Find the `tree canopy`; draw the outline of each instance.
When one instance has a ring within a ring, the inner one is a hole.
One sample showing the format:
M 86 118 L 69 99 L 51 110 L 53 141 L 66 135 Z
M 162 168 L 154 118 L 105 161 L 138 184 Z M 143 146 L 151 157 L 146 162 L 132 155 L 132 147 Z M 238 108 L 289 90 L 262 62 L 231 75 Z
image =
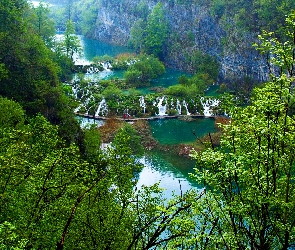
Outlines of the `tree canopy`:
M 168 23 L 166 19 L 165 14 L 162 3 L 159 2 L 154 8 L 152 12 L 147 16 L 147 20 L 146 23 L 143 19 L 139 19 L 134 25 L 131 31 L 131 35 L 129 43 L 137 50 L 141 50 L 146 53 L 160 58 L 163 57 L 165 43 L 168 36 Z
M 224 132 L 220 148 L 211 148 L 201 153 L 193 153 L 193 157 L 198 160 L 195 177 L 205 185 L 206 194 L 201 205 L 206 208 L 199 218 L 204 225 L 204 234 L 200 241 L 203 248 L 236 249 L 287 249 L 294 242 L 295 230 L 295 214 L 293 209 L 295 200 L 294 186 L 295 168 L 294 160 L 295 134 L 295 124 L 293 108 L 294 104 L 294 92 L 293 87 L 294 83 L 295 13 L 291 13 L 286 20 L 286 33 L 289 37 L 289 42 L 282 42 L 271 36 L 274 34 L 265 32 L 260 37 L 260 44 L 256 46 L 262 52 L 270 55 L 269 60 L 271 79 L 264 87 L 255 89 L 251 104 L 245 108 L 234 108 L 231 113 L 231 120 L 230 124 L 223 126 Z
M 0 69 L 1 73 L 0 82 L 0 95 L 5 97 L 12 98 L 21 104 L 27 114 L 32 116 L 41 113 L 54 124 L 64 123 L 64 135 L 69 139 L 73 136 L 65 131 L 70 131 L 77 135 L 80 132 L 73 116 L 71 101 L 64 93 L 59 79 L 60 73 L 60 68 L 58 63 L 62 64 L 65 60 L 58 60 L 56 54 L 46 46 L 45 42 L 47 43 L 49 38 L 44 41 L 41 37 L 45 38 L 43 31 L 44 25 L 42 21 L 46 11 L 41 4 L 40 9 L 33 9 L 41 15 L 39 21 L 34 26 L 35 20 L 29 6 L 26 1 L 18 0 L 13 1 L 0 1 L 0 8 L 1 21 L 0 30 L 0 44 L 1 48 L 0 57 Z M 45 34 L 49 35 L 46 28 Z
M 193 249 L 288 249 L 295 241 L 295 154 L 294 86 L 295 80 L 295 11 L 291 13 L 286 20 L 284 40 L 280 40 L 274 33 L 264 32 L 259 36 L 260 42 L 256 45 L 257 49 L 268 56 L 268 64 L 271 78 L 269 82 L 254 90 L 250 103 L 247 107 L 229 107 L 230 123 L 222 126 L 223 132 L 220 147 L 209 144 L 205 151 L 191 153 L 197 161 L 195 177 L 203 185 L 203 189 L 193 190 L 166 201 L 157 183 L 150 187 L 136 187 L 138 175 L 142 167 L 136 155 L 142 155 L 141 138 L 129 124 L 118 129 L 112 141 L 105 150 L 100 148 L 101 136 L 95 127 L 81 129 L 74 120 L 69 97 L 65 95 L 59 78 L 58 51 L 50 50 L 41 37 L 41 12 L 38 26 L 29 25 L 30 10 L 26 0 L 2 0 L 0 4 L 0 107 L 1 111 L 0 130 L 0 248 L 8 249 Z M 163 13 L 159 3 L 148 18 L 146 34 L 150 43 L 145 40 L 144 46 L 159 55 L 163 40 L 157 29 L 161 23 Z M 149 79 L 163 72 L 164 66 L 153 56 L 145 56 L 129 68 L 134 76 Z M 180 78 L 180 86 L 202 90 L 209 77 L 203 71 L 191 79 Z M 72 58 L 77 39 L 72 39 L 73 27 L 69 21 L 65 56 Z M 117 91 L 115 86 L 110 85 L 105 92 L 110 100 Z

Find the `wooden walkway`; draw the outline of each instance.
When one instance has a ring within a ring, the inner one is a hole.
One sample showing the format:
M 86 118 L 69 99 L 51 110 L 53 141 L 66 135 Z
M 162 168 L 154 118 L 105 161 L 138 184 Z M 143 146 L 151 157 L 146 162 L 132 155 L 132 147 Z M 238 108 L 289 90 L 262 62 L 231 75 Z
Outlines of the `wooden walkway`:
M 186 118 L 184 117 L 193 118 L 215 118 L 215 116 L 194 115 L 177 115 L 171 116 L 167 115 L 163 116 L 142 117 L 127 118 L 113 117 L 96 116 L 92 115 L 85 114 L 75 113 L 77 116 L 92 119 L 99 120 L 103 120 L 114 119 L 124 121 L 131 121 L 150 120 L 154 120 L 165 119 L 169 119 Z

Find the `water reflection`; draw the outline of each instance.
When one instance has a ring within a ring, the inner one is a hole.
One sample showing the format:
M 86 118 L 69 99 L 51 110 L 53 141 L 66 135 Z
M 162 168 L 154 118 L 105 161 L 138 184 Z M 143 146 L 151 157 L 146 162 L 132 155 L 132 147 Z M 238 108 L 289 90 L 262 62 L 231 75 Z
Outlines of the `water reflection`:
M 113 57 L 117 56 L 118 54 L 125 53 L 133 53 L 133 50 L 130 49 L 126 47 L 120 46 L 116 46 L 109 44 L 96 40 L 90 39 L 83 36 L 79 36 L 84 53 L 83 58 L 89 61 L 91 61 L 94 57 L 98 56 L 102 56 L 107 55 Z
M 154 184 L 160 182 L 159 186 L 165 189 L 164 194 L 165 198 L 170 198 L 173 192 L 176 194 L 180 195 L 181 191 L 184 192 L 193 188 L 201 188 L 189 175 L 189 173 L 193 173 L 195 164 L 193 160 L 175 155 L 168 152 L 153 151 L 146 154 L 140 161 L 144 166 L 143 170 L 139 175 L 139 180 L 137 186 L 139 188 L 143 185 L 149 186 Z

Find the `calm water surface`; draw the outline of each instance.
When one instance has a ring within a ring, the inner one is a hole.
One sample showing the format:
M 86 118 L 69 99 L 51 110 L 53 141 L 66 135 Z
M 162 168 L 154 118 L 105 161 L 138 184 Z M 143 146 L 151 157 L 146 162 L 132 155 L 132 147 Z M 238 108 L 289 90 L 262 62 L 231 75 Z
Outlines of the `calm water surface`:
M 96 56 L 102 56 L 107 55 L 113 57 L 114 57 L 119 54 L 124 53 L 133 53 L 133 50 L 130 49 L 126 47 L 120 46 L 114 46 L 100 41 L 87 38 L 83 36 L 79 36 L 80 39 L 82 44 L 81 44 L 84 49 L 84 57 L 85 59 L 90 61 Z
M 188 143 L 197 140 L 195 139 L 201 137 L 211 132 L 215 132 L 215 124 L 214 119 L 210 118 L 198 118 L 191 121 L 185 121 L 177 119 L 163 119 L 148 121 L 152 129 L 153 136 L 163 145 L 172 144 Z
M 139 180 L 137 186 L 139 187 L 143 185 L 148 186 L 154 184 L 158 182 L 160 187 L 165 189 L 164 196 L 167 198 L 171 197 L 172 192 L 179 194 L 188 190 L 192 188 L 201 188 L 190 175 L 190 173 L 194 173 L 195 162 L 189 158 L 181 157 L 170 152 L 166 152 L 158 151 L 152 150 L 154 151 L 147 152 L 145 156 L 139 160 L 145 166 L 139 176 Z

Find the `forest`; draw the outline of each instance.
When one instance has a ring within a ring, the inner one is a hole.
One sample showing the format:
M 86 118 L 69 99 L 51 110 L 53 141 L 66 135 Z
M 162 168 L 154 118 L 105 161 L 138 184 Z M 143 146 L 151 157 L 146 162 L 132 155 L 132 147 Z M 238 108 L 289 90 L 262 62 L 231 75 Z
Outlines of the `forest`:
M 81 49 L 71 15 L 71 8 L 65 9 L 65 20 L 55 19 L 65 28 L 63 39 L 55 39 L 56 29 L 61 25 L 53 20 L 48 6 L 43 3 L 36 7 L 24 0 L 0 0 L 0 132 L 0 249 L 131 249 L 262 249 L 293 249 L 295 244 L 295 154 L 294 86 L 295 82 L 295 10 L 290 7 L 293 1 L 242 1 L 202 0 L 202 4 L 211 6 L 216 18 L 226 21 L 226 17 L 235 17 L 239 27 L 257 33 L 257 40 L 253 47 L 264 57 L 268 71 L 268 81 L 256 83 L 248 82 L 252 86 L 242 99 L 238 94 L 246 82 L 236 82 L 236 90 L 219 87 L 222 91 L 222 110 L 226 110 L 227 116 L 219 125 L 218 143 L 214 142 L 210 134 L 202 146 L 191 151 L 189 156 L 197 161 L 192 177 L 204 188 L 188 190 L 167 200 L 158 184 L 137 188 L 136 184 L 143 165 L 137 160 L 145 151 L 145 139 L 137 128 L 124 121 L 107 135 L 106 130 L 113 126 L 114 119 L 109 120 L 110 124 L 102 131 L 95 126 L 81 127 L 76 118 L 74 111 L 80 103 L 72 92 L 70 85 L 72 74 L 77 70 L 73 60 L 76 53 Z M 179 4 L 188 6 L 198 1 L 167 0 L 158 2 L 151 13 L 146 12 L 145 1 L 137 8 L 137 13 L 147 13 L 147 26 L 142 29 L 133 27 L 133 34 L 143 30 L 143 44 L 131 37 L 130 42 L 139 54 L 126 57 L 107 59 L 117 63 L 117 68 L 126 68 L 125 79 L 120 85 L 134 88 L 139 85 L 145 84 L 165 70 L 164 62 L 166 42 L 169 36 L 164 22 L 157 22 L 158 18 L 164 18 L 162 4 Z M 199 51 L 192 63 L 197 62 L 192 77 L 180 76 L 177 87 L 164 90 L 165 95 L 193 98 L 218 79 L 218 61 L 213 57 Z M 101 83 L 103 91 L 95 94 L 113 98 L 121 93 L 117 82 L 107 81 Z M 77 30 L 91 31 L 92 15 L 82 14 L 85 19 L 78 23 Z M 108 1 L 109 6 L 119 7 L 123 12 L 126 1 Z M 111 134 L 111 146 L 102 150 L 101 141 Z M 81 12 L 94 11 L 81 5 Z M 106 59 L 96 58 L 97 65 Z M 126 59 L 133 61 L 130 66 Z

